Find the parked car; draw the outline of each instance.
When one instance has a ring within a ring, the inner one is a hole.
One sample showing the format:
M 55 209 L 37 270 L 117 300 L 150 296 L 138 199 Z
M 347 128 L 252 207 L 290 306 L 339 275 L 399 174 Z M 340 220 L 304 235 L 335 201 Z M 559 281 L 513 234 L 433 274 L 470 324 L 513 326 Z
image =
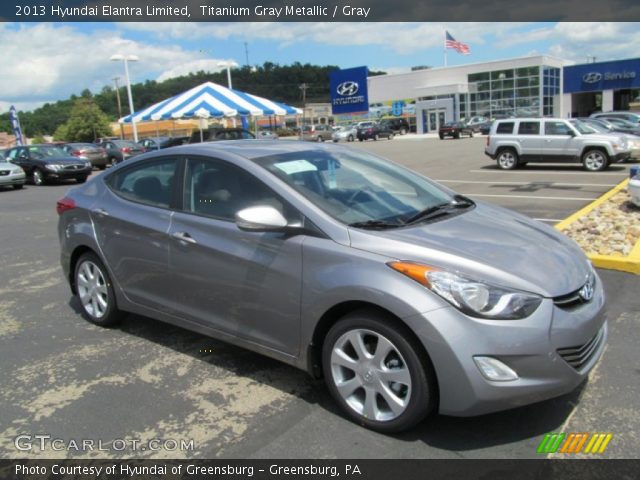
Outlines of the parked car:
M 452 122 L 447 122 L 439 127 L 438 135 L 440 139 L 444 139 L 446 137 L 451 137 L 455 139 L 459 139 L 464 135 L 471 137 L 473 137 L 473 129 L 463 122 L 457 121 L 450 121 Z
M 627 120 L 619 119 L 621 118 L 598 117 L 598 120 L 602 120 L 607 121 L 611 124 L 615 126 L 618 131 L 627 133 L 635 135 L 640 135 L 640 124 L 631 122 Z
M 607 330 L 603 284 L 582 250 L 562 233 L 529 217 L 461 196 L 416 173 L 361 150 L 339 146 L 277 141 L 237 141 L 175 147 L 172 156 L 153 151 L 117 166 L 83 186 L 71 189 L 57 204 L 62 269 L 85 319 L 99 326 L 113 325 L 128 311 L 210 335 L 282 361 L 324 379 L 339 408 L 358 424 L 386 433 L 409 429 L 435 410 L 444 415 L 470 416 L 511 408 L 566 394 L 585 382 L 605 349 Z
M 26 175 L 24 171 L 20 166 L 10 162 L 2 156 L 0 158 L 0 187 L 11 186 L 17 190 L 23 188 L 26 180 Z
M 640 113 L 636 113 L 627 111 L 613 111 L 611 112 L 599 112 L 591 114 L 590 117 L 595 118 L 602 118 L 609 119 L 616 118 L 628 121 L 635 124 L 640 124 Z
M 335 142 L 345 141 L 349 142 L 353 142 L 357 137 L 357 128 L 354 123 L 354 125 L 346 126 L 341 127 L 332 133 L 332 140 Z
M 138 143 L 144 147 L 145 151 L 156 150 L 182 145 L 189 142 L 190 138 L 189 136 L 183 136 L 173 137 L 161 136 L 159 137 L 150 137 L 142 139 Z
M 390 105 L 386 105 L 380 102 L 376 102 L 378 103 L 373 103 L 369 105 L 369 116 L 378 118 L 386 115 L 390 115 L 392 112 L 392 108 Z
M 474 132 L 480 133 L 481 129 L 482 126 L 490 122 L 490 119 L 486 117 L 482 116 L 475 116 L 470 119 L 469 120 L 466 124 Z
M 12 148 L 7 151 L 6 158 L 12 163 L 21 167 L 34 184 L 39 186 L 52 181 L 74 179 L 79 183 L 84 183 L 92 170 L 92 166 L 89 160 L 72 156 L 61 148 L 42 144 L 33 144 L 28 146 L 21 146 Z
M 640 136 L 629 134 L 619 130 L 612 124 L 603 119 L 587 118 L 580 118 L 578 119 L 571 119 L 570 122 L 584 134 L 606 134 L 622 138 L 626 141 L 630 151 L 631 156 L 630 160 L 640 159 Z
M 274 140 L 279 138 L 278 134 L 273 131 L 269 130 L 260 130 L 258 133 L 257 137 L 258 139 L 269 140 Z
M 103 171 L 108 166 L 108 155 L 106 149 L 91 143 L 66 143 L 61 147 L 72 156 L 84 158 L 90 161 L 93 167 L 96 167 Z
M 357 134 L 356 136 L 359 141 L 370 140 L 377 140 L 381 138 L 385 138 L 391 141 L 394 137 L 394 131 L 385 124 L 376 122 L 363 122 L 357 126 Z
M 100 146 L 106 150 L 110 164 L 117 164 L 135 156 L 145 152 L 145 148 L 138 143 L 127 140 L 108 140 L 101 143 Z
M 395 134 L 406 135 L 410 130 L 410 126 L 407 120 L 404 118 L 395 117 L 397 118 L 384 118 L 380 120 L 380 124 L 387 129 L 392 130 Z
M 330 125 L 323 124 L 319 124 L 317 125 L 304 125 L 302 128 L 302 135 L 301 139 L 305 141 L 309 141 L 322 142 L 332 140 L 332 135 L 333 131 Z
M 478 126 L 478 130 L 480 134 L 487 135 L 489 134 L 493 122 L 494 121 L 490 120 L 486 122 L 479 125 Z
M 254 134 L 242 128 L 232 128 L 212 127 L 201 131 L 197 130 L 193 131 L 189 142 L 191 144 L 204 142 L 229 140 L 252 139 L 256 138 Z
M 602 171 L 614 162 L 624 161 L 631 157 L 627 142 L 621 137 L 612 137 L 608 135 L 583 134 L 566 119 L 556 118 L 516 118 L 507 120 L 496 120 L 486 141 L 485 154 L 496 161 L 500 169 L 513 169 L 531 162 L 564 162 L 573 163 L 580 162 L 587 171 Z

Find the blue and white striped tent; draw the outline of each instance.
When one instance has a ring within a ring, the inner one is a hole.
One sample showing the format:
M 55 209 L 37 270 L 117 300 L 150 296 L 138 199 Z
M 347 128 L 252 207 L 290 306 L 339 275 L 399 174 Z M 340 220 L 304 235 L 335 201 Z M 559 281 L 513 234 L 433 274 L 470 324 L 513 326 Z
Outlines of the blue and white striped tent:
M 136 123 L 152 120 L 160 120 L 186 118 L 216 118 L 242 116 L 264 116 L 302 114 L 302 110 L 280 103 L 271 101 L 260 97 L 236 90 L 227 88 L 211 82 L 206 82 L 187 91 L 151 106 L 135 114 L 134 119 Z M 131 123 L 131 114 L 120 119 L 119 123 Z

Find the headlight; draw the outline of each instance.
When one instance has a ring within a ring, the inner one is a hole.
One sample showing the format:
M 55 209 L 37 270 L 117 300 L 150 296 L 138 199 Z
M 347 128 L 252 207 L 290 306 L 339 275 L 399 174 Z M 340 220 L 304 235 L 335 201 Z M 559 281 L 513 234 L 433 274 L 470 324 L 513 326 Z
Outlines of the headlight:
M 58 171 L 64 168 L 64 166 L 59 164 L 48 164 L 44 167 L 46 168 L 53 171 Z
M 502 319 L 506 320 L 526 318 L 536 310 L 542 301 L 542 296 L 498 286 L 484 282 L 474 280 L 452 272 L 424 265 L 407 262 L 389 262 L 390 267 L 420 283 L 446 300 L 461 311 L 469 316 L 488 319 Z

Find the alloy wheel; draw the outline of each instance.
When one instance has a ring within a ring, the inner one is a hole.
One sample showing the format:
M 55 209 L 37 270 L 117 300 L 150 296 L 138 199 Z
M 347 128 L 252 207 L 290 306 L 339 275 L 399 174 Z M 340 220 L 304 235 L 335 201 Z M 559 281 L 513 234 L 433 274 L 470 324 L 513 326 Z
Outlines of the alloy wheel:
M 607 161 L 603 153 L 597 150 L 590 150 L 585 156 L 583 160 L 585 168 L 590 171 L 598 171 L 603 170 L 605 166 Z
M 511 169 L 515 167 L 517 161 L 515 155 L 512 151 L 509 150 L 501 152 L 499 156 L 498 161 L 499 166 L 503 169 Z
M 33 181 L 36 186 L 40 186 L 44 184 L 44 177 L 42 173 L 39 169 L 35 169 L 33 172 Z
M 99 267 L 91 261 L 86 260 L 78 268 L 76 281 L 78 294 L 83 307 L 89 316 L 99 319 L 103 317 L 107 311 L 109 304 L 108 290 L 104 275 Z
M 410 402 L 412 390 L 412 381 L 408 366 L 398 348 L 388 339 L 379 333 L 366 329 L 354 329 L 343 334 L 334 344 L 330 359 L 332 380 L 339 394 L 350 408 L 360 415 L 368 419 L 378 421 L 389 421 L 397 418 L 404 413 Z

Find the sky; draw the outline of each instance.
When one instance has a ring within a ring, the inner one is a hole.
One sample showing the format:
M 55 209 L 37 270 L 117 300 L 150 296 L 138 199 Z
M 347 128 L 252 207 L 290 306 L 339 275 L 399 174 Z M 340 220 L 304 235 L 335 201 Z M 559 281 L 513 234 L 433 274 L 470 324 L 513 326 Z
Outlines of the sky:
M 546 54 L 584 64 L 591 56 L 600 61 L 638 57 L 640 49 L 640 23 L 485 23 L 247 23 L 141 23 L 0 23 L 0 43 L 3 57 L 0 67 L 0 114 L 14 105 L 20 110 L 31 110 L 46 103 L 68 98 L 72 93 L 79 94 L 85 87 L 97 93 L 106 85 L 113 85 L 113 76 L 124 78 L 123 63 L 108 61 L 113 54 L 136 54 L 141 60 L 130 64 L 131 81 L 161 80 L 202 70 L 215 72 L 223 69 L 218 63 L 232 62 L 238 65 L 247 65 L 246 42 L 249 65 L 261 65 L 266 61 L 286 65 L 296 62 L 347 68 L 365 65 L 370 69 L 396 73 L 409 71 L 413 65 L 443 66 L 444 31 L 470 46 L 471 54 L 463 56 L 450 49 L 447 56 L 449 66 L 539 54 Z

